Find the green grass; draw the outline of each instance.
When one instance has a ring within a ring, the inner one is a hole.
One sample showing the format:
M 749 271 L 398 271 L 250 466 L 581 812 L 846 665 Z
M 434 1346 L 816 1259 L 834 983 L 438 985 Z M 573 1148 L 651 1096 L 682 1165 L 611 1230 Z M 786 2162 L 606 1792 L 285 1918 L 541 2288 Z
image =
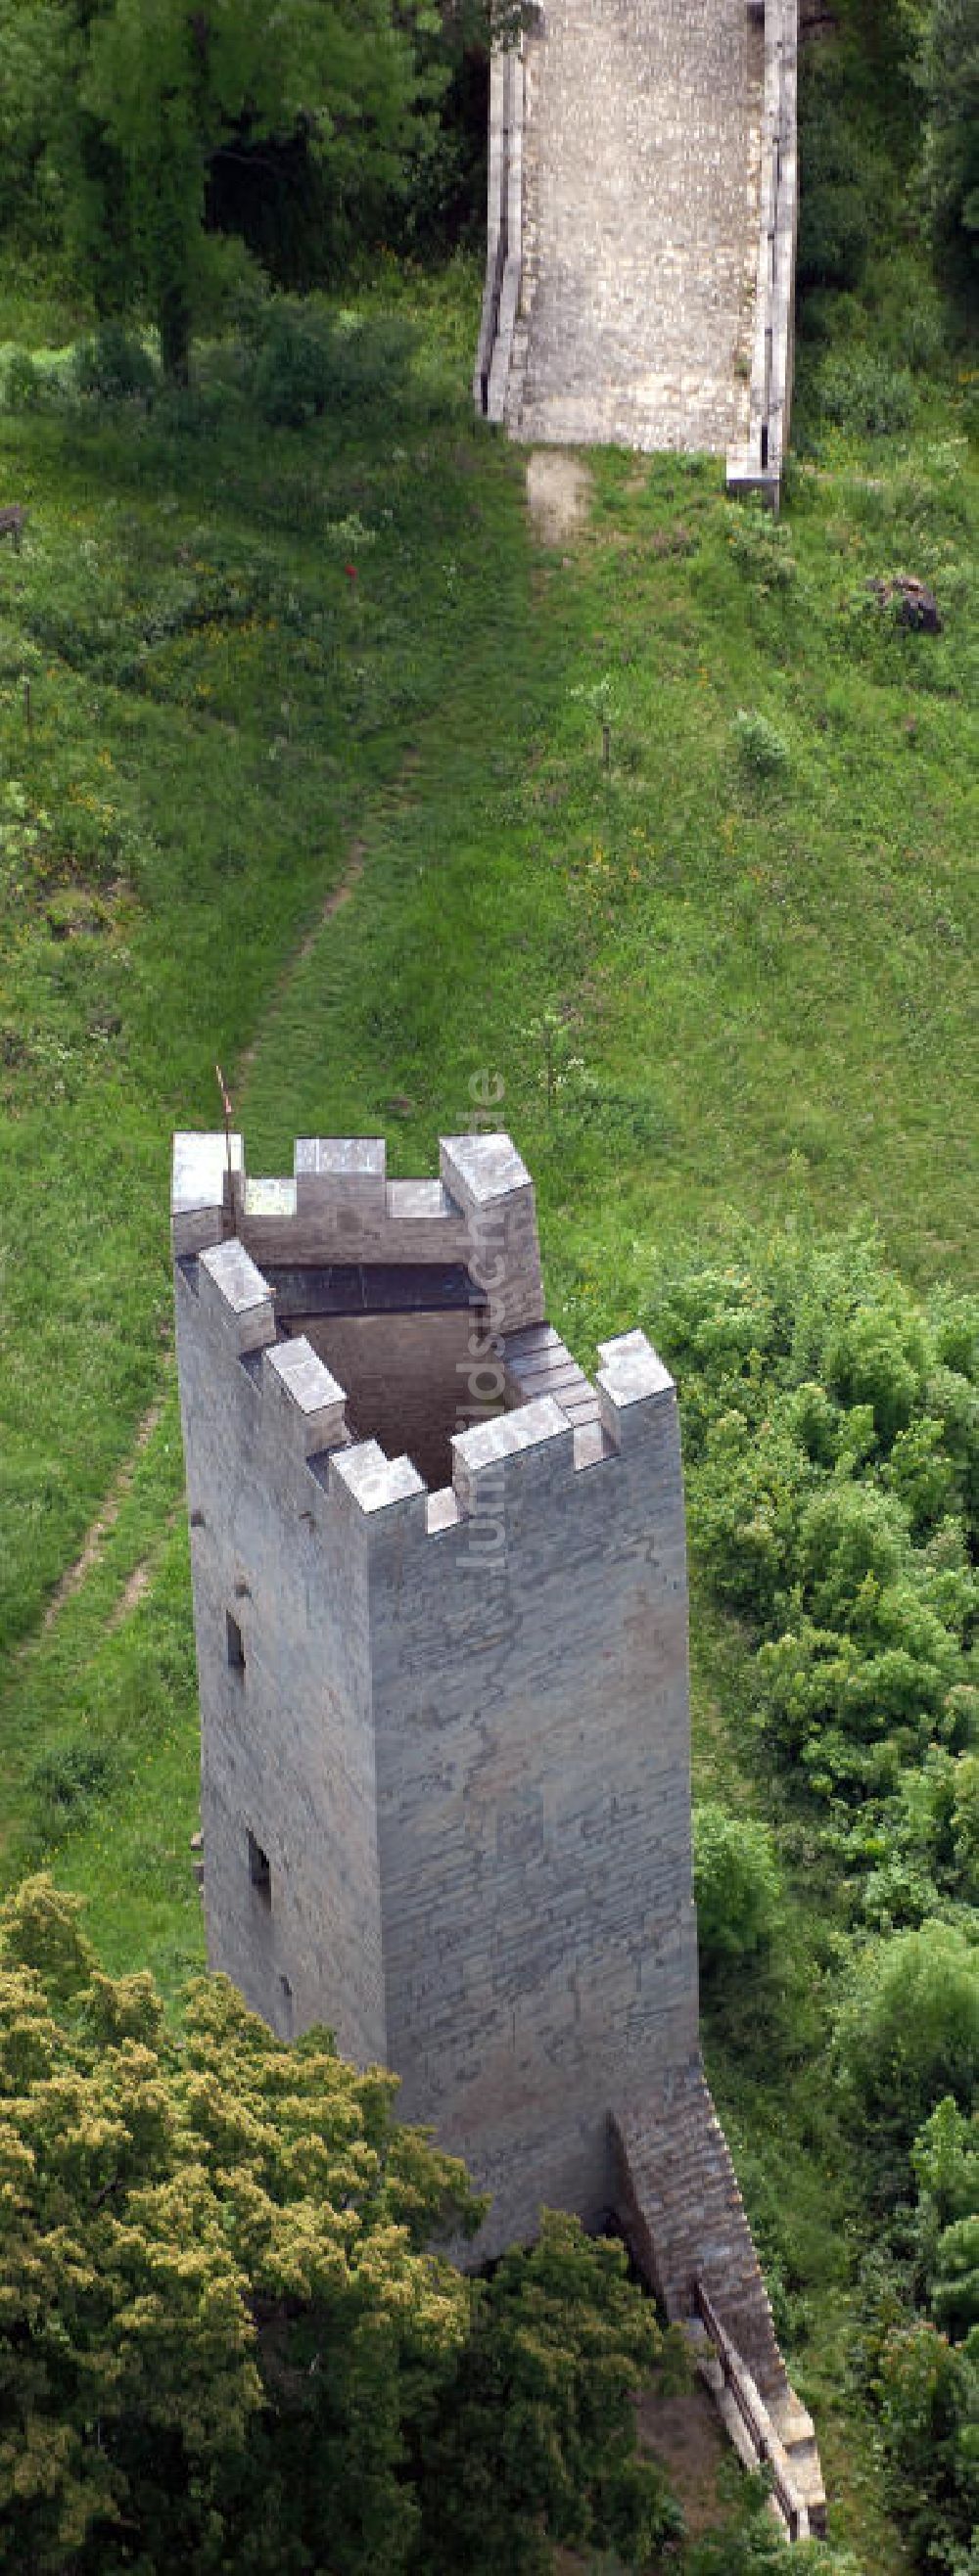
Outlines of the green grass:
M 874 186 L 883 212 L 860 290 L 818 300 L 800 353 L 799 450 L 780 528 L 727 506 L 715 462 L 596 453 L 589 524 L 551 552 L 527 528 L 520 454 L 473 427 L 467 399 L 479 280 L 463 267 L 434 282 L 387 273 L 360 305 L 359 376 L 335 414 L 301 432 L 253 422 L 227 350 L 205 355 L 190 403 L 115 418 L 60 405 L 0 415 L 3 497 L 29 503 L 24 553 L 0 550 L 0 1727 L 5 1878 L 42 1859 L 90 1898 L 93 1935 L 114 1969 L 147 1961 L 171 1993 L 203 1947 L 189 1842 L 196 1818 L 196 1705 L 172 1359 L 165 1199 L 171 1127 L 217 1124 L 216 1059 L 233 1081 L 253 1172 L 288 1168 L 296 1133 L 386 1132 L 394 1172 L 433 1170 L 437 1136 L 465 1124 L 475 1071 L 503 1080 L 503 1113 L 536 1177 L 551 1315 L 586 1363 L 601 1335 L 641 1318 L 655 1337 L 657 1280 L 735 1216 L 773 1224 L 802 1209 L 826 1226 L 875 1219 L 891 1257 L 914 1283 L 975 1278 L 977 848 L 979 844 L 979 480 L 966 357 L 951 347 L 906 222 L 896 250 L 893 138 L 878 115 Z M 900 2563 L 881 2505 L 870 2432 L 849 2386 L 851 2198 L 806 2071 L 822 2030 L 812 1978 L 829 1972 L 823 1904 L 801 1876 L 782 1996 L 769 1993 L 777 2066 L 758 2066 L 748 2017 L 707 2015 L 713 2070 L 762 2242 L 783 2282 L 794 2367 L 817 2409 L 842 2532 L 880 2576 Z M 738 1633 L 701 1604 L 695 1626 L 696 1759 L 701 1785 L 751 1806 L 758 1790 L 736 1717 L 746 1658 Z M 939 638 L 904 633 L 879 610 L 866 583 L 903 569 L 933 582 L 946 622 Z M 905 426 L 875 438 L 858 429 L 866 351 L 902 376 Z M 44 1629 L 45 1607 L 109 1495 L 119 1509 L 83 1580 Z M 357 857 L 363 867 L 349 903 L 326 919 L 323 904 Z M 15 318 L 22 343 L 45 338 L 25 308 Z M 160 1420 L 137 1453 L 138 1427 L 156 1401 Z M 547 1097 L 546 1015 L 559 1082 Z

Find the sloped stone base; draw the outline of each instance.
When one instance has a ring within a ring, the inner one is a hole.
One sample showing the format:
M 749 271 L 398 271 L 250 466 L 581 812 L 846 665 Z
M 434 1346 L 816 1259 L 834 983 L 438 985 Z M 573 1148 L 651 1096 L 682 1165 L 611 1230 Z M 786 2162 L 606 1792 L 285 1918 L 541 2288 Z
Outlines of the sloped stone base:
M 636 2263 L 656 2291 L 670 2320 L 687 2325 L 695 2314 L 694 2282 L 703 2284 L 724 2329 L 759 2395 L 813 2531 L 825 2529 L 825 2492 L 812 2421 L 790 2386 L 731 2157 L 699 2059 L 695 2059 L 632 2105 L 616 2107 L 611 2120 L 617 2212 Z M 732 2407 L 713 2363 L 708 2355 L 703 2370 L 726 2424 Z

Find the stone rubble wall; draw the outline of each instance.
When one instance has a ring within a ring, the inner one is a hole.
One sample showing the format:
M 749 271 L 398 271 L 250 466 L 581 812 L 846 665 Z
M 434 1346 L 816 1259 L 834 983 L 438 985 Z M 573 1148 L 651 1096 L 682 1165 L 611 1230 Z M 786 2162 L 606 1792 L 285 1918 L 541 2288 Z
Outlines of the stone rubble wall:
M 487 271 L 473 385 L 476 410 L 497 424 L 505 417 L 516 323 L 522 295 L 522 242 L 524 199 L 523 151 L 525 118 L 524 85 L 524 50 L 522 40 L 514 49 L 491 57 L 490 83 Z
M 249 2004 L 285 2037 L 320 2017 L 332 2024 L 342 2051 L 360 2064 L 384 2061 L 386 2035 L 370 1662 L 370 1586 L 355 1500 L 336 1472 L 323 1488 L 309 1463 L 344 1444 L 343 1393 L 298 1341 L 277 1345 L 273 1301 L 241 1246 L 232 1239 L 177 1262 L 177 1350 L 185 1455 L 201 1721 L 201 1808 L 208 1963 L 231 1977 Z M 271 1901 L 250 1881 L 248 1833 L 270 1863 Z M 229 1656 L 229 1616 L 241 1640 L 243 1662 Z
M 734 2355 L 743 2392 L 761 2401 L 751 2412 L 764 2425 L 768 2451 L 799 2509 L 795 2537 L 826 2532 L 826 2495 L 812 2420 L 790 2385 L 731 2157 L 697 2053 L 660 2082 L 620 2098 L 611 2115 L 615 2203 L 633 2258 L 664 2304 L 669 2320 L 689 2326 L 695 2351 L 699 2336 L 695 2280 L 704 2288 Z M 704 2373 L 736 2447 L 742 2448 L 737 2410 L 727 2403 L 721 2374 L 708 2363 Z M 757 2465 L 756 2448 L 747 2463 Z
M 789 2384 L 730 2154 L 697 2055 L 670 2082 L 634 2095 L 628 2107 L 621 2103 L 612 2116 L 618 2204 L 634 2256 L 661 2298 L 671 2321 L 693 2317 L 693 2280 L 700 2276 L 726 2329 L 766 2400 L 783 2396 Z

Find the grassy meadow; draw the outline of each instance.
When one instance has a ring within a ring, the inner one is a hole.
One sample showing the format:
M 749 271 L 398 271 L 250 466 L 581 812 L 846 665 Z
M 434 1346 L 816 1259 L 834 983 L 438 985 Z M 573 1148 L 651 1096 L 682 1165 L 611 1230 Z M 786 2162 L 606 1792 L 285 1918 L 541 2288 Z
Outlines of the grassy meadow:
M 171 1128 L 219 1124 L 216 1060 L 228 1076 L 253 1172 L 288 1170 L 296 1133 L 385 1132 L 394 1174 L 433 1171 L 439 1134 L 464 1126 L 475 1072 L 503 1080 L 503 1114 L 536 1179 L 551 1316 L 586 1365 L 600 1337 L 641 1319 L 655 1339 L 658 1297 L 695 1245 L 731 1245 L 742 1225 L 877 1226 L 886 1256 L 913 1286 L 975 1284 L 979 782 L 979 458 L 975 368 L 940 311 L 915 243 L 884 223 L 896 183 L 887 118 L 878 118 L 870 258 L 863 286 L 802 308 L 796 444 L 781 522 L 727 504 L 716 460 L 594 453 L 585 518 L 551 546 L 527 516 L 524 456 L 473 423 L 468 391 L 481 281 L 465 261 L 432 278 L 394 266 L 335 314 L 335 400 L 303 429 L 271 427 L 253 412 L 244 358 L 231 342 L 200 352 L 192 393 L 145 408 L 70 395 L 67 344 L 86 318 L 21 297 L 0 431 L 0 501 L 27 505 L 22 551 L 0 548 L 0 1712 L 3 1881 L 42 1861 L 89 1898 L 91 1933 L 113 1970 L 147 1963 L 169 1993 L 203 1952 L 190 1842 L 196 1819 L 196 1699 L 171 1330 L 166 1203 Z M 761 2243 L 782 2280 L 782 2322 L 799 2386 L 816 2409 L 838 2530 L 870 2576 L 894 2576 L 902 2555 L 882 2506 L 872 2436 L 850 2387 L 850 2199 L 844 2160 L 805 2077 L 833 1946 L 801 1871 L 792 1940 L 712 2041 L 712 2065 Z M 748 1809 L 762 1797 L 736 1716 L 749 1687 L 744 1641 L 696 1588 L 694 1650 L 698 1780 Z M 904 570 L 934 585 L 942 634 L 904 631 L 867 585 Z

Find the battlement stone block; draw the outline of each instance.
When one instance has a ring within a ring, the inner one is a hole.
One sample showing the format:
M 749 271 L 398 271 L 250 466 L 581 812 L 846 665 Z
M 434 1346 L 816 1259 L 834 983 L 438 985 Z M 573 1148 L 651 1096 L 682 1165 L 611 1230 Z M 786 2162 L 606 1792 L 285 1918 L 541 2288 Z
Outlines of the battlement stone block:
M 264 1278 L 236 1236 L 203 1251 L 197 1272 L 201 1307 L 221 1325 L 240 1357 L 275 1340 L 275 1323 L 272 1294 Z
M 174 1135 L 171 1194 L 171 1225 L 174 1258 L 199 1253 L 222 1239 L 225 1216 L 230 1214 L 234 1179 L 243 1173 L 243 1140 L 239 1133 L 226 1138 L 223 1132 L 204 1134 L 186 1131 Z
M 306 1458 L 316 1452 L 342 1445 L 346 1441 L 345 1392 L 314 1351 L 304 1335 L 265 1352 L 264 1384 L 286 1409 L 287 1434 L 299 1433 Z
M 458 1212 L 441 1180 L 396 1180 L 387 1184 L 386 1203 L 388 1217 L 395 1223 L 431 1220 L 441 1222 L 458 1217 Z
M 254 1179 L 245 1178 L 243 1194 L 243 1212 L 246 1222 L 277 1221 L 294 1219 L 297 1211 L 297 1192 L 295 1180 L 287 1177 L 262 1177 Z
M 407 1456 L 389 1460 L 375 1440 L 355 1444 L 332 1460 L 332 1474 L 346 1490 L 362 1514 L 369 1515 L 385 1512 L 395 1506 L 416 1505 L 415 1516 L 423 1532 L 426 1525 L 427 1487 Z
M 383 1219 L 386 1208 L 386 1147 L 383 1139 L 316 1139 L 297 1139 L 294 1156 L 297 1213 L 300 1218 L 349 1208 L 365 1218 Z
M 476 1284 L 487 1293 L 496 1330 L 510 1332 L 544 1319 L 544 1304 L 533 1186 L 525 1166 L 507 1133 L 475 1134 L 440 1140 L 440 1167 L 444 1186 L 465 1215 L 469 1239 L 469 1265 Z
M 502 1132 L 487 1135 L 471 1134 L 440 1140 L 440 1166 L 443 1180 L 452 1197 L 470 1214 L 502 1200 L 511 1200 L 523 1190 L 533 1193 L 530 1176 L 509 1136 Z
M 646 1429 L 651 1410 L 675 1401 L 675 1383 L 643 1332 L 638 1330 L 599 1345 L 603 1364 L 597 1376 L 603 1429 L 618 1449 Z
M 480 1509 L 480 1488 L 491 1488 L 495 1499 L 501 1474 L 508 1486 L 524 1466 L 543 1464 L 554 1472 L 565 1471 L 570 1479 L 574 1471 L 574 1430 L 566 1415 L 553 1397 L 542 1397 L 453 1438 L 453 1487 L 463 1510 L 473 1515 Z

